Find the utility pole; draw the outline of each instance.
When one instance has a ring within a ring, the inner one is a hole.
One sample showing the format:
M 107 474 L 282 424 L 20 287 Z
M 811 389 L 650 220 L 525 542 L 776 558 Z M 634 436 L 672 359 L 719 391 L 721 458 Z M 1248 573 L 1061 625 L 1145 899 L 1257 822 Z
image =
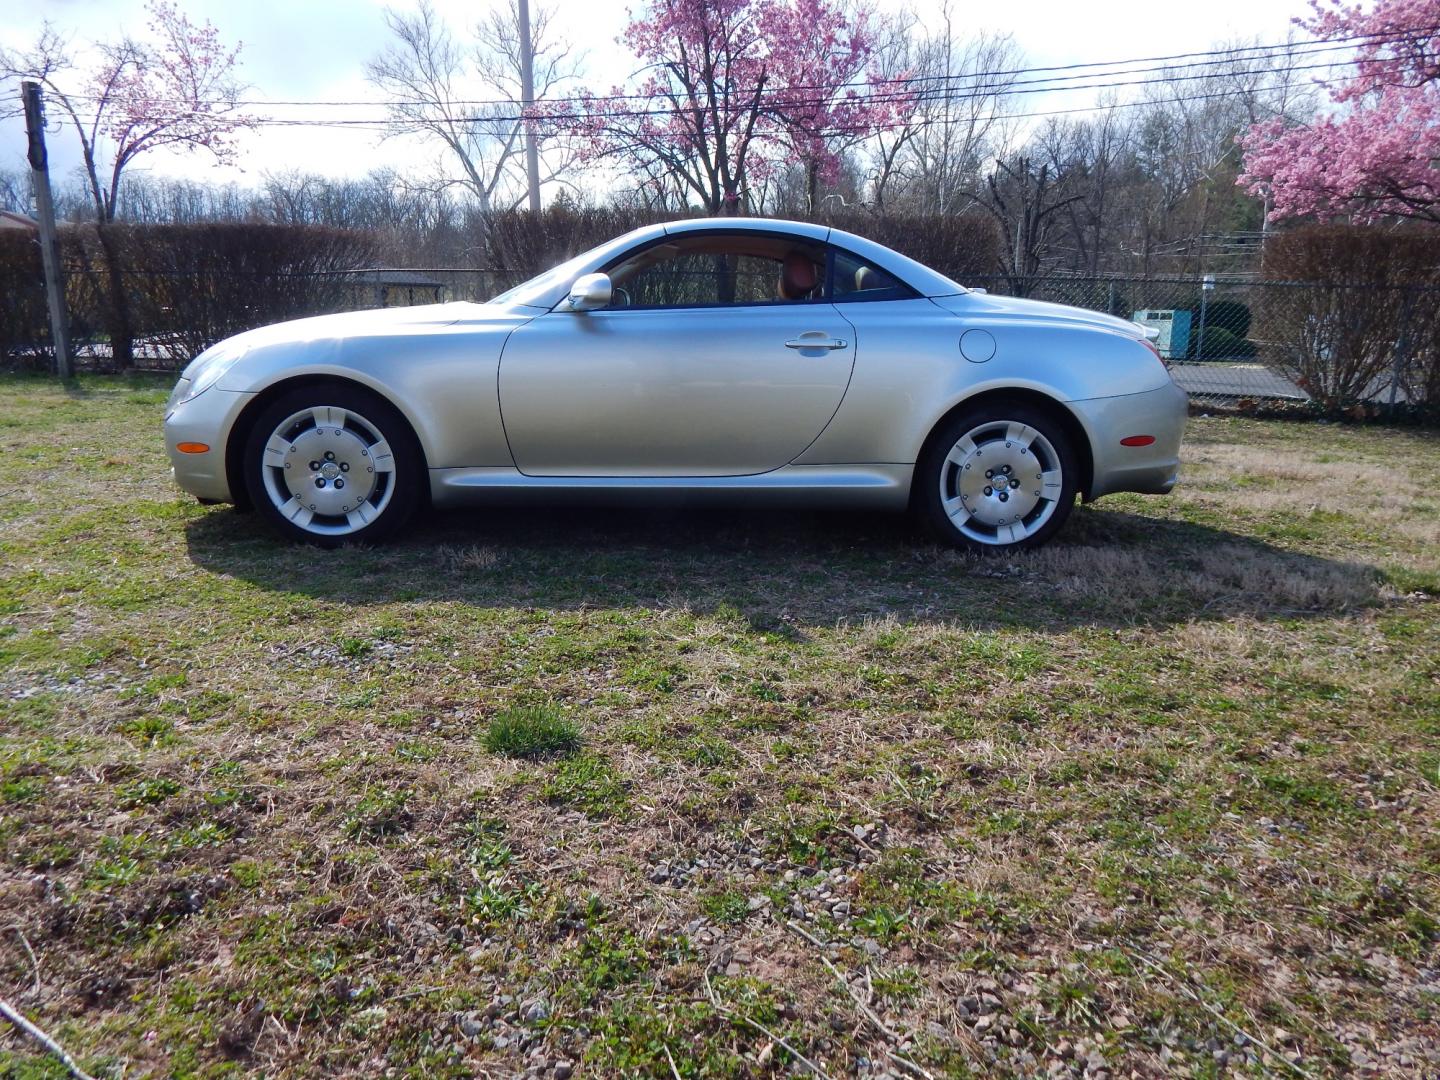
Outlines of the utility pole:
M 43 107 L 40 84 L 26 80 L 21 84 L 28 139 L 28 158 L 32 171 L 32 180 L 39 222 L 42 263 L 47 299 L 52 340 L 55 351 L 57 375 L 64 381 L 73 377 L 66 321 L 66 315 L 52 199 L 49 182 L 47 149 L 45 145 Z
M 538 160 L 538 152 L 533 121 L 528 114 L 534 103 L 533 42 L 531 31 L 528 0 L 517 0 L 520 41 L 520 58 L 522 93 L 522 109 L 527 115 L 523 121 L 525 129 L 525 152 L 530 212 L 538 214 L 541 208 Z

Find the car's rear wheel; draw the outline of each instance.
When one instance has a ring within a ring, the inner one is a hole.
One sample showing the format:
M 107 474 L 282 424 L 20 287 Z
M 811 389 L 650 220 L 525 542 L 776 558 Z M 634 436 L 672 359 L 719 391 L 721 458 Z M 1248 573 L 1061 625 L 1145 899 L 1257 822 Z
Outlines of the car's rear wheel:
M 421 501 L 424 472 L 421 451 L 407 423 L 389 403 L 363 388 L 338 383 L 305 385 L 285 393 L 262 412 L 249 434 L 243 459 L 246 486 L 254 506 L 274 529 L 292 539 L 330 547 L 349 542 L 374 542 L 390 536 L 410 518 Z
M 919 510 L 938 538 L 955 546 L 984 551 L 1015 549 L 1040 545 L 1061 527 L 1074 504 L 1078 473 L 1074 451 L 1064 429 L 1048 412 L 1021 401 L 993 401 L 962 411 L 948 419 L 929 444 L 915 473 Z

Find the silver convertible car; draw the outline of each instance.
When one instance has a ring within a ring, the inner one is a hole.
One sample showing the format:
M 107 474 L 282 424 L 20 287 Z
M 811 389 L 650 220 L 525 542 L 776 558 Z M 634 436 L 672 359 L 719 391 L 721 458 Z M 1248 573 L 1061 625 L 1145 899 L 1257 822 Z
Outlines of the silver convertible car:
M 815 223 L 729 218 L 676 222 L 637 230 L 578 256 L 484 304 L 462 302 L 331 315 L 271 325 L 224 340 L 193 359 L 166 406 L 165 435 L 176 481 L 201 500 L 252 507 L 286 537 L 328 545 L 390 536 L 425 503 L 440 507 L 534 500 L 668 500 L 790 507 L 844 506 L 916 511 L 944 541 L 981 550 L 1035 545 L 1059 530 L 1075 501 L 1119 491 L 1166 493 L 1175 482 L 1187 400 L 1139 326 L 1108 315 L 1040 302 L 985 295 L 871 241 Z

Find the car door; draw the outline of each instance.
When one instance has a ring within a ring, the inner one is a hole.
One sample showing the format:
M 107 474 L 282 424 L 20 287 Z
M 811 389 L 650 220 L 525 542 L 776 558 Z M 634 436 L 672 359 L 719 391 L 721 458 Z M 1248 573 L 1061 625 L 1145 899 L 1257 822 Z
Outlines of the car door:
M 853 333 L 835 307 L 824 299 L 776 300 L 774 271 L 786 240 L 773 234 L 756 241 L 759 254 L 722 245 L 709 236 L 670 242 L 638 272 L 632 264 L 611 270 L 617 285 L 614 307 L 584 312 L 555 310 L 518 328 L 507 341 L 499 367 L 499 392 L 505 432 L 519 471 L 535 476 L 624 477 L 734 476 L 767 472 L 791 462 L 814 441 L 838 409 L 849 382 L 854 360 Z

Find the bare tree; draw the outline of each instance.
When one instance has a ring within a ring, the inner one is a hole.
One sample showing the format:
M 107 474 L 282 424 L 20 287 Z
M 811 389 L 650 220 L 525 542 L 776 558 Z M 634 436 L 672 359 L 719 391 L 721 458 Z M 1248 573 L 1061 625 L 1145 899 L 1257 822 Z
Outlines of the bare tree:
M 1263 229 L 1265 208 L 1234 185 L 1242 162 L 1237 137 L 1259 119 L 1311 115 L 1316 95 L 1310 79 L 1294 70 L 1302 61 L 1288 49 L 1259 51 L 1257 40 L 1226 45 L 1227 53 L 1197 69 L 1175 69 L 1166 80 L 1147 87 L 1135 126 L 1135 153 L 1146 196 L 1139 201 L 1137 221 L 1144 226 L 1135 246 L 1146 270 L 1157 251 L 1177 262 L 1181 271 L 1203 270 L 1204 238 L 1218 224 Z
M 1030 279 L 1039 271 L 1050 234 L 1063 210 L 1083 195 L 1068 192 L 1062 177 L 1057 177 L 1049 163 L 1035 160 L 1026 153 L 995 161 L 995 169 L 987 179 L 988 195 L 987 205 L 1000 225 L 1008 247 L 1007 275 L 1014 295 L 1026 296 L 1031 284 Z
M 1005 104 L 1024 56 L 1010 36 L 981 33 L 966 39 L 959 38 L 948 2 L 940 7 L 940 24 L 905 49 L 892 43 L 882 61 L 887 67 L 909 71 L 915 99 L 913 111 L 889 133 L 877 140 L 876 202 L 885 202 L 889 186 L 904 187 L 908 202 L 922 212 L 952 213 L 968 204 L 981 184 L 985 164 L 994 154 Z
M 129 222 L 152 224 L 161 223 L 183 224 L 219 221 L 243 221 L 250 216 L 253 193 L 234 184 L 205 184 L 190 180 L 135 173 L 125 178 L 120 189 L 121 218 Z
M 28 213 L 31 199 L 30 192 L 30 183 L 28 174 L 19 170 L 0 169 L 0 209 L 20 213 Z
M 870 196 L 877 211 L 883 212 L 894 184 L 903 182 L 905 155 L 911 141 L 919 131 L 917 101 L 896 117 L 894 123 L 876 132 L 869 148 L 871 171 L 869 179 Z M 904 80 L 913 78 L 918 64 L 914 39 L 919 23 L 912 11 L 901 11 L 874 17 L 873 69 L 880 85 L 900 86 Z
M 1117 241 L 1125 199 L 1134 171 L 1131 150 L 1131 128 L 1126 111 L 1107 107 L 1102 102 L 1102 112 L 1089 119 L 1050 118 L 1032 142 L 1032 148 L 1044 160 L 1069 194 L 1080 196 L 1064 204 L 1064 222 L 1056 225 L 1063 251 L 1050 250 L 1051 261 L 1067 263 L 1070 268 L 1093 274 L 1100 272 L 1103 260 Z
M 1305 112 L 1314 97 L 1306 79 L 1296 77 L 1297 57 L 1288 50 L 1242 43 L 1229 46 L 1213 59 L 1160 69 L 1137 98 L 1122 101 L 1108 92 L 1098 100 L 1095 113 L 1080 119 L 1051 119 L 1032 132 L 1017 153 L 1048 167 L 1047 188 L 1064 203 L 1052 219 L 1035 263 L 1095 273 L 1103 269 L 1197 273 L 1255 253 L 1264 221 L 1264 205 L 1235 184 L 1240 162 L 1236 136 L 1258 119 Z M 1014 211 L 1018 181 L 1001 170 L 995 180 Z
M 444 148 L 433 190 L 459 187 L 475 204 L 483 217 L 518 206 L 523 199 L 523 123 L 520 84 L 520 37 L 517 8 L 513 5 L 492 12 L 474 28 L 474 40 L 468 47 L 459 43 L 428 0 L 421 0 L 412 13 L 389 9 L 384 17 L 394 41 L 367 65 L 367 77 L 389 99 L 390 137 L 419 135 Z M 567 44 L 553 38 L 553 12 L 538 8 L 531 16 L 536 101 L 544 101 L 577 75 L 578 61 Z M 542 184 L 561 181 L 575 162 L 563 140 L 552 137 L 541 142 Z

